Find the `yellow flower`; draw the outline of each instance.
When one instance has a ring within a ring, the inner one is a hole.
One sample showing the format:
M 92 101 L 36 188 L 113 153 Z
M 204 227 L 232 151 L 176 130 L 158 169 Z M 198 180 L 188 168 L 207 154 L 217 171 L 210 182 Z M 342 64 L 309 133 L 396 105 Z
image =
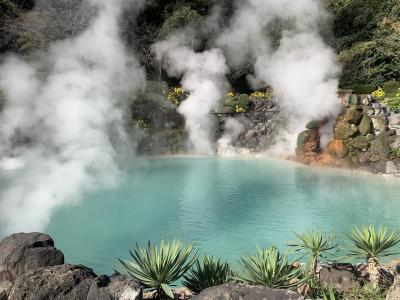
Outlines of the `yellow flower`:
M 378 89 L 373 92 L 372 91 L 372 96 L 378 99 L 383 99 L 385 97 L 385 93 L 382 87 L 378 87 Z
M 229 97 L 233 97 L 236 95 L 232 92 L 230 92 L 226 95 Z
M 240 107 L 237 105 L 236 106 L 236 112 L 239 113 L 243 113 L 247 111 L 243 108 L 241 107 Z

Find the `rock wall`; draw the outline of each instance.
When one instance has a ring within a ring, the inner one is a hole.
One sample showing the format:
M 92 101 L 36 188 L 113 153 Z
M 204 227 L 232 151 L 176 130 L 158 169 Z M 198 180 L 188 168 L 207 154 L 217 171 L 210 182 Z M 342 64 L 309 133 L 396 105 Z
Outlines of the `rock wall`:
M 300 162 L 308 164 L 315 162 L 322 161 L 329 165 L 362 170 L 375 173 L 379 173 L 398 174 L 400 170 L 400 115 L 392 114 L 387 106 L 382 104 L 377 101 L 370 95 L 349 95 L 346 101 L 341 100 L 343 105 L 343 111 L 335 120 L 333 128 L 333 139 L 328 144 L 326 149 L 320 149 L 319 144 L 320 134 L 319 136 L 318 125 L 313 128 L 312 124 L 318 122 L 310 122 L 307 126 L 307 130 L 300 133 L 298 139 L 297 158 Z

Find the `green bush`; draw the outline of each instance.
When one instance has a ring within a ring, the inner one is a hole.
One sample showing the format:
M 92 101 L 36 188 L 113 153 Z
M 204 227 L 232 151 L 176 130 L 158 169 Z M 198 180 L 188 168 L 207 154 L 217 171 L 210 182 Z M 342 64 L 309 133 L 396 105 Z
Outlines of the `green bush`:
M 219 259 L 214 259 L 213 257 L 205 255 L 201 263 L 197 260 L 195 265 L 188 274 L 183 276 L 186 281 L 183 281 L 183 285 L 196 294 L 198 294 L 203 290 L 210 287 L 220 285 L 227 282 L 229 278 L 232 274 L 230 266 L 227 262 L 223 262 Z
M 137 243 L 134 252 L 129 251 L 134 261 L 119 260 L 122 265 L 115 270 L 117 273 L 129 275 L 139 280 L 144 287 L 157 292 L 157 296 L 161 298 L 166 295 L 174 300 L 174 296 L 171 287 L 178 280 L 192 267 L 196 260 L 196 254 L 193 255 L 193 243 L 184 247 L 180 241 L 167 242 L 161 241 L 160 245 L 157 246 L 148 242 L 147 249 L 140 248 Z
M 241 95 L 228 96 L 224 103 L 224 108 L 227 112 L 234 113 L 238 113 L 245 112 L 249 111 L 251 102 L 250 99 L 249 95 L 245 94 L 239 94 Z
M 384 82 L 383 88 L 384 92 L 388 95 L 392 95 L 397 93 L 398 92 L 400 87 L 400 83 L 396 81 L 389 81 L 385 83 Z
M 374 91 L 376 90 L 376 86 L 369 84 L 364 84 L 362 85 L 354 85 L 356 86 L 352 87 L 353 91 L 353 93 L 359 95 L 366 94 L 370 94 Z
M 382 102 L 390 107 L 391 111 L 395 111 L 400 109 L 400 96 L 395 96 L 393 97 L 385 98 Z
M 172 13 L 171 15 L 166 18 L 160 30 L 159 34 L 159 38 L 162 39 L 167 38 L 167 36 L 176 31 L 185 27 L 189 25 L 193 25 L 199 20 L 201 16 L 196 10 L 192 9 L 190 5 L 178 5 Z

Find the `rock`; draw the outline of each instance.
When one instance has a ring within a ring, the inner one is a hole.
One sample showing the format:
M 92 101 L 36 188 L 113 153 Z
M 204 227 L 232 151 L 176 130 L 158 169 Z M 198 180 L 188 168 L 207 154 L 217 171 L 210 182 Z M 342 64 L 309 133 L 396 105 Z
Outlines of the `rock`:
M 348 154 L 349 150 L 345 143 L 341 140 L 333 140 L 328 144 L 327 149 L 328 153 L 333 159 L 338 160 L 343 158 Z
M 353 94 L 349 96 L 348 100 L 348 104 L 351 105 L 357 105 L 358 103 L 358 99 L 356 95 Z
M 62 265 L 41 268 L 29 271 L 17 278 L 11 290 L 9 297 L 10 300 L 15 300 L 30 299 L 35 300 L 60 299 L 70 299 L 83 300 L 87 298 L 89 290 L 96 276 L 91 269 L 84 266 L 78 266 L 66 264 Z
M 349 264 L 334 264 L 332 265 L 322 266 L 319 275 L 321 284 L 328 286 L 333 287 L 340 292 L 346 291 L 351 289 L 358 288 L 361 286 L 358 280 L 354 270 L 353 266 Z
M 398 137 L 395 137 L 390 145 L 391 149 L 396 149 L 400 148 L 400 136 L 396 136 Z
M 341 121 L 341 122 L 336 123 L 334 130 L 334 139 L 337 140 L 346 140 L 351 137 L 355 135 L 358 131 L 358 127 L 353 124 L 350 124 L 346 122 Z
M 362 117 L 362 113 L 358 111 L 355 107 L 351 107 L 347 109 L 343 117 L 343 121 L 347 122 L 351 124 L 358 124 L 358 123 Z
M 376 134 L 378 134 L 385 131 L 388 127 L 388 126 L 387 122 L 385 118 L 381 116 L 377 116 L 377 117 L 372 118 L 372 121 L 374 129 Z
M 270 300 L 302 300 L 305 298 L 303 296 L 295 292 L 288 290 L 272 289 L 267 287 L 261 286 L 253 286 L 237 284 L 229 283 L 231 284 L 226 284 L 209 288 L 204 290 L 198 295 L 192 298 L 194 300 Z
M 371 95 L 370 95 L 362 94 L 364 95 L 360 95 L 360 102 L 361 104 L 366 106 L 370 105 L 372 98 L 371 100 Z
M 13 285 L 12 282 L 8 281 L 3 281 L 1 282 L 0 283 L 0 300 L 7 300 L 9 296 L 9 294 Z
M 248 140 L 249 140 L 256 136 L 257 134 L 258 133 L 254 130 L 249 130 L 245 135 L 245 139 Z
M 383 160 L 387 160 L 389 156 L 391 150 L 390 147 L 390 143 L 386 134 L 384 133 L 380 133 L 376 138 L 376 139 L 370 142 L 370 148 L 368 152 L 369 160 L 372 162 L 377 162 Z
M 364 115 L 361 120 L 360 124 L 359 125 L 359 130 L 361 134 L 362 135 L 366 135 L 372 132 L 373 126 L 371 118 L 367 115 Z
M 397 174 L 398 172 L 398 170 L 395 163 L 392 161 L 387 161 L 386 164 L 386 173 L 389 174 Z
M 306 129 L 311 130 L 318 130 L 319 128 L 319 122 L 314 120 L 315 121 L 310 121 L 310 122 L 306 124 Z
M 115 274 L 110 277 L 104 275 L 99 277 L 95 279 L 89 289 L 88 294 L 86 300 L 137 300 L 142 299 L 143 293 L 139 282 L 132 278 L 126 276 Z
M 28 271 L 42 267 L 58 265 L 64 263 L 64 256 L 62 252 L 54 247 L 54 242 L 50 236 L 40 233 L 17 233 L 7 237 L 0 242 L 0 281 L 5 280 L 13 281 L 18 276 Z
M 357 136 L 348 143 L 348 145 L 354 148 L 363 152 L 367 151 L 370 146 L 370 143 L 368 139 L 364 136 Z
M 400 114 L 392 114 L 389 118 L 389 124 L 390 126 L 395 125 L 400 125 Z
M 391 286 L 387 294 L 386 299 L 387 300 L 399 300 L 400 298 L 400 281 L 397 277 L 395 283 L 392 287 Z

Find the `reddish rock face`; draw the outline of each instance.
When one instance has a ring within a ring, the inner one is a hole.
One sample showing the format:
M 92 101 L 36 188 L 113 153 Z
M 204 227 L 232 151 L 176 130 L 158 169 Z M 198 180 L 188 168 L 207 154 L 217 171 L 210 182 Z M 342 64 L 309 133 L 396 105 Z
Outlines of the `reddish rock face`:
M 347 154 L 348 154 L 349 150 L 345 143 L 341 140 L 333 140 L 328 144 L 327 149 L 328 154 L 334 159 L 336 160 L 344 158 Z

